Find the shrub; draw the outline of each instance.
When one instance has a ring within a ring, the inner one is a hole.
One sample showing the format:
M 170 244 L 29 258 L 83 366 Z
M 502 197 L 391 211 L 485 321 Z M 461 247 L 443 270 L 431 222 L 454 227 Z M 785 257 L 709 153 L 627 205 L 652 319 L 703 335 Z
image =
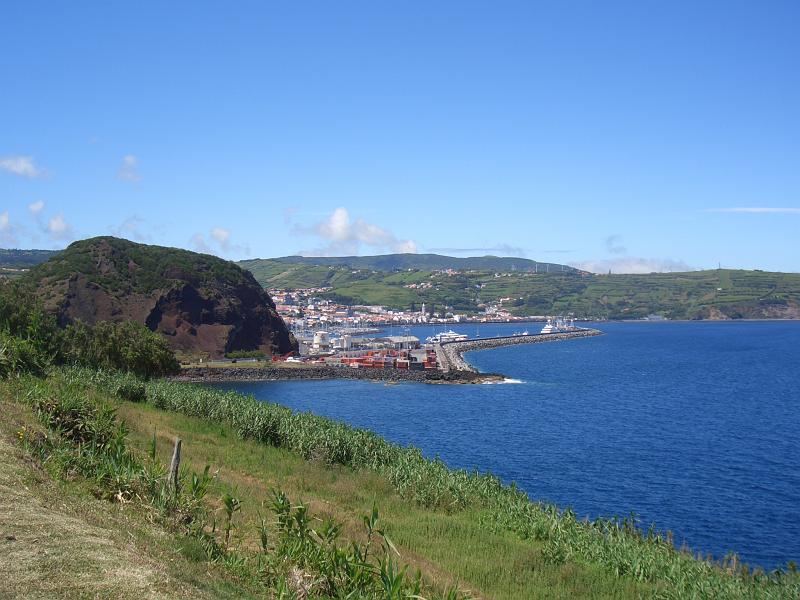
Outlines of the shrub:
M 162 336 L 137 323 L 130 322 L 118 323 L 101 322 L 92 327 L 80 322 L 67 327 L 63 335 L 63 340 L 60 350 L 60 358 L 63 363 L 101 369 L 110 369 L 129 372 L 144 378 L 173 374 L 179 371 L 180 367 L 174 354 Z
M 47 356 L 30 340 L 14 337 L 6 332 L 0 331 L 0 377 L 6 377 L 11 374 L 28 372 L 39 375 L 43 373 L 49 361 Z

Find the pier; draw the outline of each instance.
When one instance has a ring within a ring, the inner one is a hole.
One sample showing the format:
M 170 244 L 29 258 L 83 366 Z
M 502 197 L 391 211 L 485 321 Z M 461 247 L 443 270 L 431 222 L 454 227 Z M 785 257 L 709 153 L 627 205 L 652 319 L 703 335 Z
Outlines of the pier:
M 598 329 L 577 328 L 573 331 L 527 335 L 523 335 L 496 337 L 436 344 L 435 349 L 440 370 L 446 373 L 453 371 L 478 373 L 476 369 L 468 364 L 463 358 L 463 354 L 468 351 L 481 350 L 513 345 L 550 342 L 603 335 Z

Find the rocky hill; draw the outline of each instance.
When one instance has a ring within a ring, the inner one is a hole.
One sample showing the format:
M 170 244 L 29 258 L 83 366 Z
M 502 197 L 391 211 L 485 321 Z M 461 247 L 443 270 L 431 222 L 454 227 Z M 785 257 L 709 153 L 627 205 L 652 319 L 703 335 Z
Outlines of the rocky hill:
M 112 237 L 97 237 L 73 243 L 65 250 L 23 276 L 24 284 L 32 287 L 47 309 L 55 314 L 62 325 L 78 320 L 91 324 L 101 321 L 136 321 L 164 334 L 174 349 L 180 353 L 218 357 L 233 350 L 255 350 L 283 354 L 296 349 L 296 342 L 277 313 L 270 297 L 249 273 L 231 262 L 212 256 L 179 249 L 140 244 Z

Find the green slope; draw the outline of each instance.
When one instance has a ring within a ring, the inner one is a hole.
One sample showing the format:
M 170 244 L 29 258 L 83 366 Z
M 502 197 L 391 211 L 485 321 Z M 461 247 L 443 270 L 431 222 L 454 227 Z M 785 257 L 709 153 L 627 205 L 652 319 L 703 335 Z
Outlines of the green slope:
M 14 278 L 18 277 L 27 270 L 48 260 L 60 252 L 58 251 L 44 250 L 4 249 L 0 249 L 0 277 Z
M 383 271 L 406 270 L 444 270 L 448 269 L 463 270 L 480 270 L 510 272 L 516 271 L 551 272 L 577 272 L 574 268 L 554 263 L 543 263 L 524 258 L 488 256 L 478 257 L 453 257 L 435 254 L 415 254 L 407 253 L 370 256 L 322 257 L 289 256 L 272 259 L 258 259 L 242 261 L 243 266 L 249 269 L 257 268 L 259 263 L 266 260 L 288 265 L 319 266 L 348 267 L 352 269 L 362 269 Z
M 518 315 L 538 315 L 571 312 L 580 317 L 611 318 L 640 318 L 652 313 L 675 319 L 724 318 L 800 318 L 800 274 L 734 270 L 719 270 L 639 275 L 595 275 L 577 272 L 559 273 L 504 272 L 476 269 L 447 274 L 428 269 L 391 271 L 372 269 L 358 269 L 351 266 L 328 266 L 288 263 L 282 259 L 243 261 L 240 265 L 251 270 L 259 283 L 269 288 L 296 288 L 322 287 L 331 288 L 320 295 L 351 304 L 379 304 L 398 309 L 418 308 L 423 301 L 429 306 L 449 306 L 458 312 L 478 312 L 483 304 L 506 298 L 504 305 Z M 424 288 L 409 288 L 414 285 L 425 284 Z

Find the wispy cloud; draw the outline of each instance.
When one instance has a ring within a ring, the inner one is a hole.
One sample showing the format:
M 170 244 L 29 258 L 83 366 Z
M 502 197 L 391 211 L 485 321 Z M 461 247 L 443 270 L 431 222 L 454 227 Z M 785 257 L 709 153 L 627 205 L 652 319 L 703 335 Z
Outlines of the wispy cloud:
M 225 250 L 229 249 L 230 244 L 230 230 L 220 227 L 216 227 L 211 230 L 210 236 Z
M 32 203 L 28 205 L 28 209 L 31 214 L 34 218 L 38 218 L 38 217 L 43 210 L 45 206 L 44 201 L 40 200 Z
M 46 227 L 46 233 L 54 240 L 68 240 L 74 238 L 73 229 L 71 225 L 66 220 L 63 215 L 60 213 L 48 220 Z
M 118 179 L 129 182 L 134 183 L 141 181 L 141 176 L 138 171 L 138 166 L 139 160 L 137 156 L 131 154 L 123 156 L 122 163 L 117 175 Z
M 599 273 L 632 274 L 644 274 L 658 272 L 682 272 L 695 270 L 684 262 L 679 260 L 651 258 L 629 257 L 616 258 L 618 259 L 574 261 L 567 264 L 573 267 L 595 273 Z
M 15 175 L 30 178 L 39 178 L 44 176 L 46 172 L 35 164 L 33 157 L 29 156 L 9 156 L 0 158 L 0 169 Z
M 604 241 L 607 252 L 614 254 L 624 254 L 627 252 L 627 248 L 622 245 L 622 236 L 618 234 L 613 234 L 607 237 L 606 237 Z
M 347 208 L 339 207 L 324 220 L 309 227 L 295 226 L 294 230 L 296 234 L 316 236 L 324 241 L 325 245 L 314 250 L 300 252 L 305 255 L 329 256 L 358 254 L 362 245 L 377 251 L 386 251 L 394 253 L 417 253 L 417 245 L 413 240 L 401 240 L 391 231 L 360 219 L 352 221 Z
M 194 251 L 209 254 L 212 254 L 212 250 L 208 244 L 203 233 L 196 233 L 190 238 L 189 243 Z
M 17 246 L 18 240 L 15 227 L 11 224 L 8 210 L 0 214 L 0 243 L 4 246 Z
M 796 207 L 730 207 L 726 208 L 713 208 L 705 209 L 704 212 L 715 213 L 735 213 L 758 214 L 800 214 L 800 208 Z
M 526 250 L 521 247 L 505 244 L 499 244 L 489 247 L 463 248 L 447 247 L 425 248 L 432 252 L 438 252 L 456 254 L 483 253 L 494 253 L 506 256 L 522 257 L 526 256 Z
M 219 253 L 228 255 L 233 254 L 246 256 L 251 254 L 250 246 L 234 244 L 231 241 L 231 230 L 221 227 L 213 227 L 207 235 L 199 232 L 194 234 L 190 239 L 189 243 L 195 251 L 210 254 Z
M 148 242 L 152 239 L 151 235 L 142 229 L 146 222 L 144 219 L 137 215 L 133 215 L 128 217 L 117 226 L 109 227 L 110 232 L 115 236 L 141 242 Z

